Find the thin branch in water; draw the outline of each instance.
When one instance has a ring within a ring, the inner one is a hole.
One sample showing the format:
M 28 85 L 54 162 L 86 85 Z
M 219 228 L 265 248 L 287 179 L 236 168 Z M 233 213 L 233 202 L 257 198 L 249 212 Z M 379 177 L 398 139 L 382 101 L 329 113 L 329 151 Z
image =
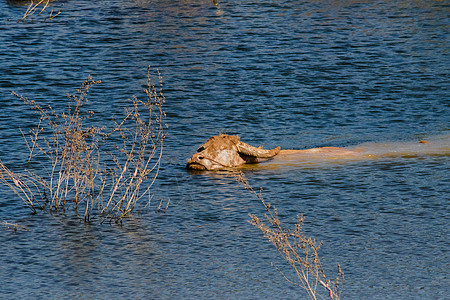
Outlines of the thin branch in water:
M 11 223 L 4 221 L 3 221 L 0 223 L 10 229 L 14 230 L 16 232 L 19 230 L 17 229 L 22 229 L 28 231 L 30 230 L 26 227 L 18 224 Z
M 320 260 L 318 252 L 323 242 L 317 243 L 314 239 L 305 235 L 303 231 L 304 215 L 298 215 L 294 229 L 286 229 L 278 216 L 277 209 L 263 199 L 262 190 L 257 193 L 249 183 L 243 172 L 237 172 L 237 180 L 262 203 L 266 211 L 265 217 L 269 224 L 265 224 L 260 218 L 250 213 L 250 223 L 262 231 L 266 238 L 273 244 L 284 259 L 291 267 L 296 275 L 296 280 L 288 279 L 284 272 L 277 268 L 284 278 L 289 282 L 297 285 L 305 289 L 311 299 L 325 299 L 322 292 L 317 289 L 319 285 L 323 287 L 328 294 L 328 298 L 339 300 L 344 276 L 339 264 L 336 280 L 331 280 L 327 279 Z

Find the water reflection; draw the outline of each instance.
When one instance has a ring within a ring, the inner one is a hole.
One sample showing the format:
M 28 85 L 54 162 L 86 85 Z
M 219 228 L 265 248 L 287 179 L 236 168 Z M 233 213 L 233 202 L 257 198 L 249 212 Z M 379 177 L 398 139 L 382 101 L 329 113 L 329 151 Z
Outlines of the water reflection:
M 148 231 L 138 219 L 131 220 L 126 229 L 111 226 L 98 227 L 94 225 L 81 225 L 79 220 L 72 220 L 61 220 L 61 224 L 57 227 L 59 244 L 57 248 L 60 255 L 57 265 L 61 272 L 60 282 L 66 286 L 74 286 L 82 295 L 84 290 L 91 290 L 93 285 L 103 282 L 107 283 L 112 277 L 106 274 L 110 273 L 118 276 L 135 273 L 143 278 L 150 279 L 154 277 L 157 270 L 155 262 L 161 263 L 169 259 L 162 254 L 160 244 L 154 230 Z M 125 277 L 123 281 L 129 281 Z M 131 286 L 136 283 L 130 282 Z

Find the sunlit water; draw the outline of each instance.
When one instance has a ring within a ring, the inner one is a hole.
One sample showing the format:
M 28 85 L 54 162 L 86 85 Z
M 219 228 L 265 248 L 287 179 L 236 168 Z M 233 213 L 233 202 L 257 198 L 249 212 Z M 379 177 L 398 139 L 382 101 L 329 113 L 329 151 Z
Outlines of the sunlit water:
M 37 116 L 10 94 L 11 90 L 58 108 L 65 107 L 67 93 L 72 93 L 89 74 L 103 82 L 90 92 L 90 109 L 97 111 L 98 122 L 120 112 L 127 98 L 141 94 L 145 84 L 147 64 L 159 69 L 163 78 L 169 128 L 163 167 L 149 209 L 143 206 L 122 227 L 95 222 L 87 225 L 71 211 L 63 215 L 43 212 L 33 215 L 13 193 L 3 187 L 0 199 L 0 220 L 17 223 L 30 229 L 16 233 L 3 226 L 1 230 L 0 297 L 6 299 L 44 298 L 241 299 L 282 299 L 307 298 L 303 291 L 287 282 L 270 263 L 292 275 L 277 252 L 248 221 L 248 212 L 263 216 L 263 206 L 226 173 L 197 174 L 185 171 L 185 162 L 207 138 L 220 132 L 240 135 L 244 141 L 256 146 L 302 149 L 323 146 L 351 147 L 363 144 L 383 153 L 404 147 L 402 155 L 388 155 L 367 160 L 248 168 L 245 173 L 255 188 L 263 187 L 265 199 L 277 207 L 284 222 L 293 223 L 297 214 L 305 214 L 307 233 L 324 242 L 321 252 L 323 263 L 331 278 L 338 262 L 345 272 L 344 299 L 447 299 L 449 294 L 449 152 L 410 154 L 411 147 L 432 146 L 434 137 L 447 137 L 440 145 L 448 150 L 449 112 L 449 4 L 445 1 L 220 1 L 217 7 L 210 1 L 104 1 L 62 1 L 62 14 L 50 22 L 15 23 L 27 8 L 0 2 L 0 159 L 10 167 L 20 169 L 28 151 L 18 130 L 35 124 Z M 170 200 L 167 212 L 154 213 L 160 203 L 165 207 Z M 427 140 L 430 144 L 418 145 L 418 140 Z

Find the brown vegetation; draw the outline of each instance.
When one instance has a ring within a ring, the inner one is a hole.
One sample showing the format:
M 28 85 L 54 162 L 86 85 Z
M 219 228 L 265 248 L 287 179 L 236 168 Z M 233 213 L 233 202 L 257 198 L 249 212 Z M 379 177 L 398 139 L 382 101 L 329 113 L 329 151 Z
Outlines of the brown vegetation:
M 287 229 L 279 218 L 276 208 L 267 203 L 262 196 L 261 192 L 257 193 L 249 183 L 244 174 L 240 172 L 237 177 L 238 181 L 244 185 L 244 187 L 257 197 L 263 205 L 267 213 L 265 215 L 268 225 L 255 215 L 250 214 L 251 219 L 250 223 L 262 231 L 265 237 L 274 245 L 285 260 L 292 268 L 296 275 L 296 279 L 289 279 L 285 273 L 279 270 L 286 280 L 305 289 L 311 299 L 324 299 L 329 298 L 337 300 L 340 299 L 344 276 L 339 264 L 337 276 L 335 280 L 329 280 L 326 276 L 319 258 L 318 251 L 322 244 L 316 242 L 313 238 L 306 236 L 303 230 L 303 225 L 304 219 L 303 215 L 298 215 L 294 229 Z M 320 285 L 324 288 L 319 289 Z
M 10 223 L 5 221 L 2 221 L 0 224 L 4 225 L 5 226 L 10 229 L 11 229 L 15 232 L 16 232 L 20 229 L 22 229 L 28 231 L 30 230 L 27 227 L 19 225 L 14 223 Z
M 27 9 L 21 19 L 16 22 L 24 22 L 37 12 L 37 16 L 42 16 L 44 17 L 43 21 L 51 20 L 60 14 L 61 10 L 56 11 L 53 9 L 49 9 L 49 4 L 55 0 L 34 0 L 36 1 L 30 0 L 8 0 L 11 4 L 18 5 L 28 5 Z M 46 11 L 51 10 L 47 16 L 44 15 L 44 11 L 48 12 Z
M 149 202 L 151 198 L 150 189 L 158 175 L 163 149 L 163 142 L 165 135 L 164 113 L 162 107 L 164 100 L 160 79 L 158 88 L 151 82 L 150 69 L 148 69 L 147 86 L 145 90 L 146 100 L 141 100 L 133 96 L 125 110 L 123 119 L 119 122 L 112 121 L 108 124 L 100 127 L 90 122 L 95 113 L 83 109 L 88 102 L 87 95 L 92 86 L 101 83 L 89 77 L 77 91 L 77 95 L 69 95 L 69 105 L 67 111 L 59 113 L 49 106 L 45 107 L 14 92 L 12 93 L 39 113 L 40 117 L 36 127 L 23 135 L 29 150 L 28 163 L 34 161 L 43 168 L 36 170 L 26 169 L 19 173 L 8 168 L 0 160 L 0 181 L 10 188 L 34 211 L 48 207 L 50 211 L 65 210 L 72 205 L 76 210 L 82 208 L 84 212 L 84 219 L 88 220 L 93 212 L 99 215 L 118 221 L 131 212 L 137 203 L 147 196 Z

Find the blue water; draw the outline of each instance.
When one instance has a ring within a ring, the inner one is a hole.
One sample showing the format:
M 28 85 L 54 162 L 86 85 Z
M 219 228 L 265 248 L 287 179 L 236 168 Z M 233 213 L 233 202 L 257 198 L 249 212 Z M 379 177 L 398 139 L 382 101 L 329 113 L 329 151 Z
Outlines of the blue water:
M 35 215 L 5 186 L 0 189 L 0 220 L 19 224 L 30 229 L 15 232 L 3 226 L 0 231 L 0 297 L 6 299 L 52 298 L 231 299 L 307 299 L 304 292 L 284 279 L 272 264 L 290 274 L 289 269 L 272 245 L 249 222 L 248 212 L 263 216 L 264 208 L 228 174 L 191 174 L 185 170 L 185 162 L 207 138 L 220 132 L 240 135 L 244 141 L 257 146 L 299 149 L 323 146 L 351 146 L 363 143 L 406 142 L 449 134 L 450 109 L 449 86 L 449 49 L 450 7 L 446 1 L 219 1 L 217 6 L 210 1 L 57 1 L 53 7 L 62 9 L 61 15 L 46 23 L 36 15 L 28 23 L 16 23 L 27 8 L 0 1 L 0 159 L 11 168 L 20 169 L 29 153 L 17 128 L 30 128 L 38 117 L 10 94 L 11 90 L 58 109 L 67 106 L 66 93 L 72 93 L 88 75 L 103 82 L 90 91 L 89 108 L 98 112 L 99 120 L 122 111 L 124 103 L 134 95 L 142 95 L 148 64 L 160 71 L 164 84 L 168 129 L 162 169 L 154 188 L 150 210 L 143 202 L 123 226 L 95 223 L 87 224 L 72 211 L 55 214 L 40 212 Z M 324 243 L 321 252 L 322 262 L 331 278 L 338 262 L 346 275 L 342 299 L 448 299 L 449 291 L 449 154 L 399 157 L 316 166 L 247 170 L 246 174 L 254 188 L 263 187 L 265 199 L 278 208 L 282 220 L 291 225 L 300 212 L 306 217 L 305 231 Z M 169 201 L 168 211 L 155 213 L 160 202 L 164 208 Z

